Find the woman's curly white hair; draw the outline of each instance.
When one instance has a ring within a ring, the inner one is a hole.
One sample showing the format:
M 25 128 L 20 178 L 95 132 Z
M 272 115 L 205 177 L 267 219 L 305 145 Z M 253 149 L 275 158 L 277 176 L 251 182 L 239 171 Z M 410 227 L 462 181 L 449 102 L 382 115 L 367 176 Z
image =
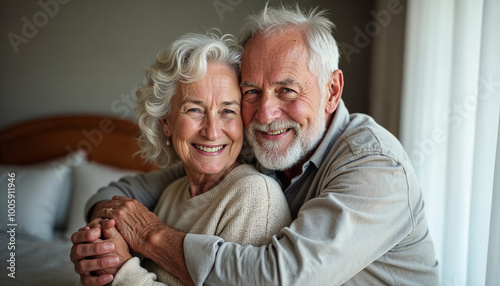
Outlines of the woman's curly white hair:
M 226 64 L 232 68 L 239 77 L 242 48 L 236 42 L 232 35 L 221 35 L 218 30 L 213 29 L 204 34 L 194 33 L 187 34 L 178 39 L 165 51 L 157 55 L 155 64 L 146 68 L 146 75 L 147 83 L 138 87 L 136 94 L 137 98 L 137 104 L 138 124 L 142 133 L 139 138 L 141 149 L 139 153 L 142 157 L 160 167 L 164 167 L 176 162 L 179 158 L 171 145 L 166 145 L 167 138 L 162 129 L 161 121 L 169 116 L 171 109 L 171 101 L 177 90 L 178 82 L 191 83 L 202 79 L 206 73 L 208 62 L 217 62 Z

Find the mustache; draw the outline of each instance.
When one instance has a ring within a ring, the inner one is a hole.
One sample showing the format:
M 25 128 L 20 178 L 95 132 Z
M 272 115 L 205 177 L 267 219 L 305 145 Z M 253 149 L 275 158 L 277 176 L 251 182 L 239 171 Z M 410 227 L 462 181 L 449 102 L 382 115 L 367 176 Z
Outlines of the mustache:
M 247 129 L 251 132 L 257 131 L 264 132 L 268 132 L 280 130 L 285 129 L 293 129 L 297 135 L 298 135 L 301 130 L 300 124 L 292 120 L 284 120 L 280 121 L 275 121 L 268 124 L 261 124 L 255 121 L 252 121 L 249 125 Z

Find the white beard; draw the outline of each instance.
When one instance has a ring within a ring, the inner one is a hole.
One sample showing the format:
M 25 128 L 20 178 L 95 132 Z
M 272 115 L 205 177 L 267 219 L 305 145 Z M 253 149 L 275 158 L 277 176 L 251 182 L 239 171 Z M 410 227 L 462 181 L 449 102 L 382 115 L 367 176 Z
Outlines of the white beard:
M 260 124 L 252 121 L 246 130 L 248 143 L 250 144 L 258 161 L 267 169 L 281 171 L 288 169 L 292 167 L 299 162 L 312 150 L 318 145 L 324 134 L 326 126 L 325 112 L 320 112 L 313 123 L 306 130 L 302 130 L 300 126 L 297 122 L 290 120 L 273 122 L 269 124 Z M 292 129 L 295 134 L 294 138 L 290 146 L 286 147 L 279 141 L 266 140 L 259 145 L 256 135 L 257 131 L 267 132 L 282 129 Z M 324 108 L 319 109 L 324 111 Z

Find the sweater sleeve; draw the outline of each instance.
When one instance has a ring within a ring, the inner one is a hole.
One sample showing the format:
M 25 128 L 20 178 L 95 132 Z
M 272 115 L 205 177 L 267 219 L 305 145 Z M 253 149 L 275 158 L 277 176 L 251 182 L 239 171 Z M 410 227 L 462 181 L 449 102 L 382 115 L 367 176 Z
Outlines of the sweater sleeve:
M 123 265 L 115 276 L 111 286 L 140 286 L 138 285 L 147 286 L 155 286 L 168 285 L 157 281 L 157 276 L 155 273 L 149 272 L 140 265 L 140 261 L 138 257 L 134 257 L 130 259 Z

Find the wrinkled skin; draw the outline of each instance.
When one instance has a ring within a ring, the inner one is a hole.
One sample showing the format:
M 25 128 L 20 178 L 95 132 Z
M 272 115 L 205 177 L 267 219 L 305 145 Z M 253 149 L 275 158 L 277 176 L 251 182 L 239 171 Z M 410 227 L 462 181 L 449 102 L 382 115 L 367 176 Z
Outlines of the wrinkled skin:
M 73 234 L 71 239 L 73 243 L 71 251 L 70 258 L 75 266 L 75 271 L 79 274 L 82 284 L 87 285 L 104 285 L 112 281 L 115 275 L 123 264 L 131 257 L 128 246 L 126 242 L 115 227 L 115 220 L 98 218 L 93 220 L 86 226 Z

